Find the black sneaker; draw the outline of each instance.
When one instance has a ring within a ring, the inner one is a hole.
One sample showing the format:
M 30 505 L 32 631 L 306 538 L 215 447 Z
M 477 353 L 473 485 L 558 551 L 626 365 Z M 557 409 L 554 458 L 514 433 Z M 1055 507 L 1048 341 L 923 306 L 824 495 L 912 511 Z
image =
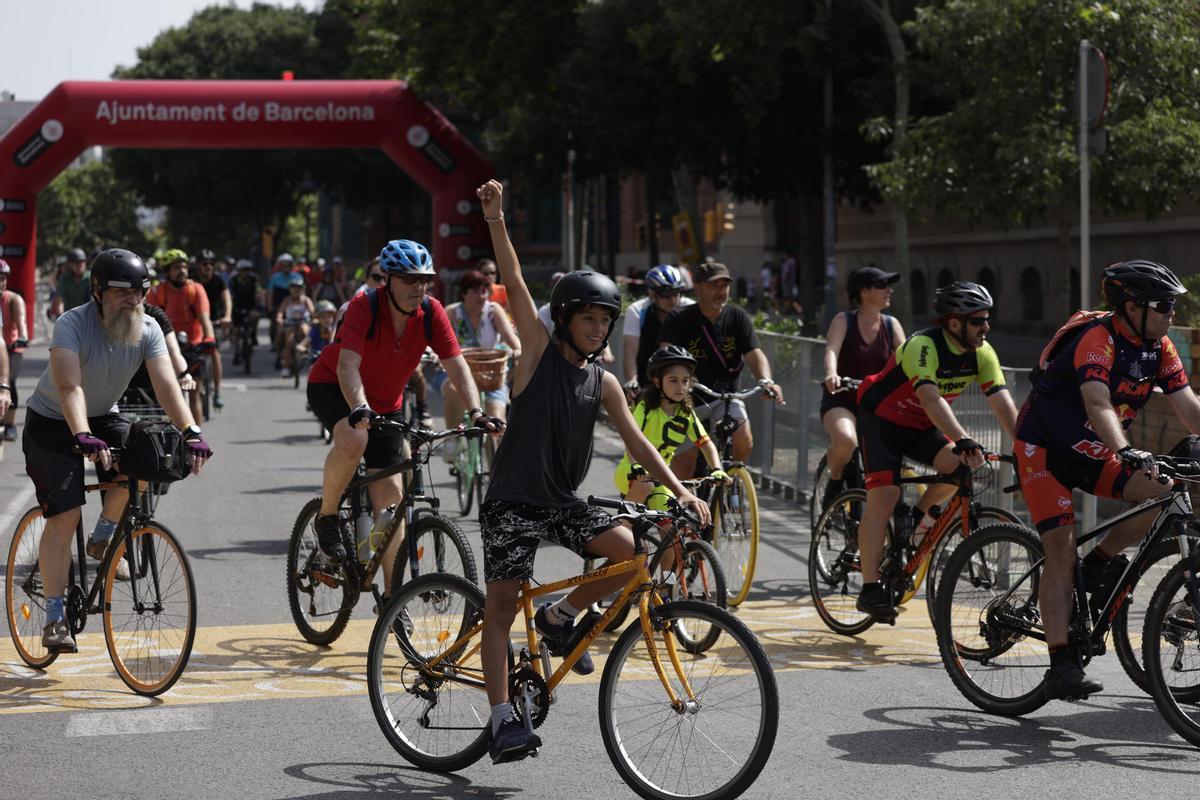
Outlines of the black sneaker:
M 879 584 L 864 586 L 859 595 L 855 606 L 859 611 L 869 614 L 877 620 L 894 625 L 897 613 L 888 592 Z
M 318 540 L 319 555 L 332 564 L 340 564 L 346 556 L 337 514 L 333 515 L 317 515 L 314 525 Z
M 834 497 L 844 491 L 844 481 L 841 479 L 830 479 L 825 488 L 822 499 L 822 509 L 827 508 Z
M 558 625 L 548 621 L 548 610 L 551 604 L 547 603 L 540 606 L 535 615 L 535 627 L 542 636 L 544 642 L 551 654 L 561 658 L 566 657 L 574 648 L 575 642 L 572 641 L 572 634 L 575 629 L 574 622 Z M 589 654 L 585 651 L 572 667 L 572 671 L 580 675 L 588 675 L 594 672 L 595 667 L 592 659 Z
M 493 764 L 500 764 L 523 759 L 531 755 L 535 755 L 542 744 L 540 738 L 535 734 L 526 730 L 524 723 L 514 717 L 502 723 L 492 736 L 489 745 L 489 751 Z
M 1051 667 L 1045 674 L 1043 689 L 1047 700 L 1059 699 L 1071 701 L 1080 700 L 1086 700 L 1089 696 L 1103 691 L 1103 684 L 1087 677 L 1083 670 L 1075 663 L 1069 661 Z

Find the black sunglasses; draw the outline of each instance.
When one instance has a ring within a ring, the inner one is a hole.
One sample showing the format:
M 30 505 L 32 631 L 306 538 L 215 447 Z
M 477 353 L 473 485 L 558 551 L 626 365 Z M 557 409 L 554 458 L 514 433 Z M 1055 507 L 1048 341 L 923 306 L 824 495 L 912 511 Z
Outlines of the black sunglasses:
M 681 290 L 675 289 L 655 289 L 654 292 L 658 297 L 667 298 L 672 298 L 681 295 Z
M 891 284 L 891 282 L 884 280 L 875 280 L 867 283 L 867 287 L 873 289 L 884 289 L 888 288 Z
M 417 274 L 399 275 L 398 276 L 402 283 L 410 286 L 419 284 L 423 284 L 427 285 L 432 283 L 434 279 L 433 275 Z
M 1174 311 L 1176 304 L 1174 300 L 1158 300 L 1145 303 L 1146 307 L 1157 312 L 1157 313 L 1166 315 Z
M 963 317 L 966 323 L 976 327 L 981 327 L 990 322 L 990 316 L 988 317 Z

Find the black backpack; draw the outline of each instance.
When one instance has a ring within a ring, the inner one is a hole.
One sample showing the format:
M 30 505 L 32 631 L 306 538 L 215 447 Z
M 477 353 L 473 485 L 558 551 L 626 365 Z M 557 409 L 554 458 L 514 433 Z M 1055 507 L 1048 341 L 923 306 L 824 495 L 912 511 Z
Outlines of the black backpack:
M 132 423 L 120 461 L 120 470 L 129 477 L 151 482 L 166 483 L 182 480 L 193 470 L 193 455 L 184 440 L 184 434 L 170 422 L 164 420 L 138 419 Z

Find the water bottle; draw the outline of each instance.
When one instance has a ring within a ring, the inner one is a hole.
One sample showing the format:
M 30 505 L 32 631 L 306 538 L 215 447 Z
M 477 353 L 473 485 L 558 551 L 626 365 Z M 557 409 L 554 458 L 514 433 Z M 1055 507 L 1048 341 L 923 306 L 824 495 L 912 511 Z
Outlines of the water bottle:
M 364 510 L 358 516 L 355 521 L 355 529 L 356 547 L 359 561 L 364 565 L 369 561 L 371 553 L 370 543 L 373 521 L 371 514 Z
M 728 491 L 726 494 L 726 505 L 729 511 L 734 514 L 740 513 L 742 506 L 742 498 L 740 489 L 735 491 Z
M 369 551 L 367 555 L 369 559 L 370 554 L 378 550 L 386 539 L 387 531 L 392 522 L 395 513 L 396 507 L 392 505 L 380 512 L 379 518 L 370 532 L 369 539 Z

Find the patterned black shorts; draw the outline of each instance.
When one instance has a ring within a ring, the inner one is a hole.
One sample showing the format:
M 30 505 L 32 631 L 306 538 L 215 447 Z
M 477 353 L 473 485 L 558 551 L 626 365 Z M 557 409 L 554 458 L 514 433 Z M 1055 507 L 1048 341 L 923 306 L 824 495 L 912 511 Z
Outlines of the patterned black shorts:
M 494 500 L 484 503 L 480 510 L 480 523 L 482 534 L 486 582 L 513 579 L 523 580 L 532 577 L 537 545 L 543 540 L 562 546 L 583 557 L 587 557 L 586 546 L 596 535 L 617 526 L 611 516 L 604 511 L 581 502 L 567 507 L 540 507 L 525 503 Z

